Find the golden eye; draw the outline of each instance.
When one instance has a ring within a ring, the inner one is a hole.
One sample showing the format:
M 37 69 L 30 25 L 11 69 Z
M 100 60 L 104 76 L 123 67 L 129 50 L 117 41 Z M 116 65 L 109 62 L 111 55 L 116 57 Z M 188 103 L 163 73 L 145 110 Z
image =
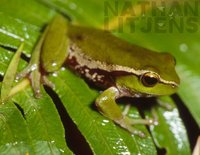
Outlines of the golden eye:
M 152 87 L 156 85 L 159 81 L 159 79 L 158 75 L 154 73 L 149 72 L 144 74 L 143 74 L 140 79 L 143 85 L 147 87 Z

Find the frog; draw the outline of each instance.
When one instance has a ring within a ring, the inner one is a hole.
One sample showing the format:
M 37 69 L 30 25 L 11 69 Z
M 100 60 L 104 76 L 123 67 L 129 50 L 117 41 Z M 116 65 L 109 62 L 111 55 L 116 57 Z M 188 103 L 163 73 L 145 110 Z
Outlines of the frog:
M 125 112 L 119 107 L 116 100 L 123 97 L 139 98 L 144 97 L 154 97 L 166 95 L 170 95 L 176 92 L 180 83 L 179 77 L 175 69 L 176 62 L 173 56 L 168 53 L 161 53 L 145 48 L 138 46 L 114 36 L 111 32 L 99 29 L 72 24 L 68 19 L 61 15 L 56 15 L 46 27 L 34 49 L 28 66 L 16 77 L 21 78 L 28 75 L 29 78 L 36 97 L 40 97 L 40 87 L 41 83 L 46 84 L 53 87 L 53 83 L 46 78 L 49 73 L 52 73 L 58 70 L 64 65 L 68 67 L 71 70 L 90 82 L 103 89 L 102 93 L 96 98 L 95 105 L 100 113 L 134 135 L 145 137 L 144 133 L 134 127 L 135 124 L 140 124 L 151 125 L 154 123 L 153 119 L 135 119 L 129 118 Z

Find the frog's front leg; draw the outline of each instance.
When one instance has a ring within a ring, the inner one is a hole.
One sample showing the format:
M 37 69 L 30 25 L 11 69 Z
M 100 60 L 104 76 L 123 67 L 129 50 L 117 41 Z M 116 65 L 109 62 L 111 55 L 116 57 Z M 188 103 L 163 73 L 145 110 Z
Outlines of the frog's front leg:
M 126 116 L 128 109 L 124 110 L 127 112 L 122 112 L 122 111 L 117 104 L 115 100 L 121 96 L 119 89 L 115 87 L 110 87 L 101 94 L 100 95 L 96 100 L 96 104 L 101 113 L 105 116 L 112 120 L 117 124 L 118 124 L 123 128 L 136 135 L 140 135 L 138 136 L 143 137 L 145 136 L 144 133 L 136 129 L 131 125 L 135 124 L 152 124 L 152 122 L 151 120 L 139 119 L 132 119 Z

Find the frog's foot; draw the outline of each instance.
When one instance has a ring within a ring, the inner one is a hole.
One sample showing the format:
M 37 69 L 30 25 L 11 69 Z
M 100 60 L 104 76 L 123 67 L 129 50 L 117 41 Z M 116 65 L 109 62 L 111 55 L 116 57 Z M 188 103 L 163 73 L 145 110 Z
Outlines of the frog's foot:
M 17 79 L 21 79 L 27 77 L 30 81 L 32 87 L 36 98 L 40 98 L 41 96 L 41 92 L 40 88 L 41 84 L 47 85 L 48 86 L 52 88 L 54 88 L 54 86 L 52 82 L 48 80 L 46 76 L 45 75 L 41 75 L 41 74 L 38 67 L 36 66 L 34 67 L 30 65 L 27 67 L 21 72 L 17 75 Z
M 130 109 L 131 105 L 129 104 L 127 105 L 126 105 L 122 113 L 125 118 L 126 116 L 127 121 L 128 119 L 129 124 L 134 125 L 140 124 L 145 125 L 154 125 L 158 124 L 157 120 L 157 116 L 156 118 L 157 114 L 156 116 L 155 114 L 153 118 L 145 119 L 133 119 L 128 117 L 127 115 Z
M 145 134 L 141 131 L 134 128 L 133 125 L 139 125 L 137 124 L 146 125 L 152 125 L 156 124 L 156 121 L 152 119 L 134 119 L 127 116 L 128 112 L 130 108 L 130 104 L 128 104 L 127 106 L 126 104 L 124 111 L 122 113 L 123 117 L 121 119 L 117 120 L 117 119 L 113 121 L 118 124 L 123 128 L 124 128 L 135 135 L 137 135 L 141 137 L 145 137 Z
M 37 65 L 34 65 L 28 64 L 28 66 L 20 72 L 18 74 L 17 72 L 16 79 L 17 80 L 19 80 L 26 77 L 33 71 L 36 69 L 37 69 Z
M 29 79 L 34 92 L 36 98 L 40 98 L 41 96 L 40 88 L 41 80 L 41 74 L 37 65 L 31 65 L 29 64 L 24 70 L 17 74 L 16 79 L 19 80 L 26 77 Z
M 126 117 L 121 118 L 123 119 L 118 120 L 114 120 L 115 123 L 118 124 L 123 128 L 127 130 L 131 133 L 135 135 L 137 135 L 143 138 L 144 136 L 145 138 L 145 133 L 144 133 L 141 131 L 134 128 L 131 121 L 134 121 L 129 118 L 125 116 Z
M 40 72 L 36 73 L 35 72 L 31 72 L 29 76 L 30 82 L 31 80 L 31 85 L 32 87 L 36 98 L 40 98 L 42 96 L 41 93 L 41 87 L 40 89 L 41 84 L 43 84 L 53 89 L 54 88 L 54 84 L 50 81 L 48 80 L 47 76 L 43 75 L 42 76 Z M 37 75 L 34 75 L 35 74 Z

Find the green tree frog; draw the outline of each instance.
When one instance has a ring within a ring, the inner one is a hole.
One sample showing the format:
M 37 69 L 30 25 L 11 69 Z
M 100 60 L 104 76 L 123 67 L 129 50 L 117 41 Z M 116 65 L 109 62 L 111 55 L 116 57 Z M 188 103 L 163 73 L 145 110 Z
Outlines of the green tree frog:
M 122 111 L 116 103 L 116 99 L 126 96 L 129 97 L 148 97 L 173 94 L 177 90 L 179 83 L 179 78 L 175 70 L 175 60 L 169 53 L 159 53 L 131 44 L 116 37 L 109 32 L 92 28 L 71 25 L 62 15 L 57 15 L 47 27 L 37 44 L 33 53 L 28 67 L 17 76 L 22 78 L 28 74 L 37 97 L 40 93 L 40 82 L 42 81 L 47 84 L 51 84 L 45 76 L 41 76 L 41 71 L 47 73 L 57 71 L 65 62 L 69 67 L 69 68 L 78 73 L 83 77 L 105 89 L 96 100 L 96 105 L 102 114 L 130 132 L 137 135 L 144 136 L 143 133 L 135 129 L 132 125 L 138 123 L 147 124 L 151 124 L 151 120 L 133 120 L 124 115 Z

